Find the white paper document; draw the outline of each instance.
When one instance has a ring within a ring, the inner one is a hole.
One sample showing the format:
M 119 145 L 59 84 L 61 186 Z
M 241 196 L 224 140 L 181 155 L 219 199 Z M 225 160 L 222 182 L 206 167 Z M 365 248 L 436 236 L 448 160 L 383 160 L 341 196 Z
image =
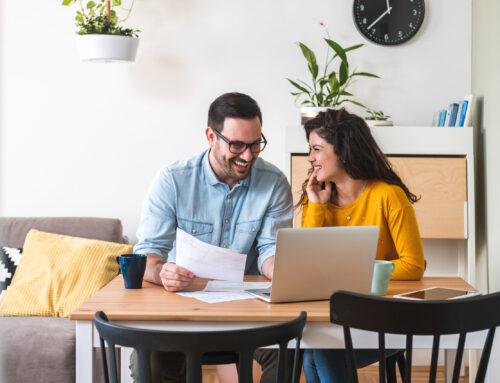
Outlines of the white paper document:
M 207 303 L 216 303 L 236 300 L 251 299 L 256 297 L 245 291 L 226 291 L 222 292 L 206 291 L 199 291 L 195 292 L 179 292 L 176 294 L 183 296 L 200 300 Z
M 239 282 L 217 281 L 209 281 L 203 291 L 210 292 L 215 292 L 232 291 L 239 292 L 247 290 L 258 290 L 263 289 L 270 288 L 272 283 L 270 282 Z
M 245 267 L 247 254 L 240 254 L 235 250 L 221 248 L 204 242 L 196 238 L 177 228 L 176 237 L 176 264 L 194 273 L 197 277 L 239 282 L 243 281 Z

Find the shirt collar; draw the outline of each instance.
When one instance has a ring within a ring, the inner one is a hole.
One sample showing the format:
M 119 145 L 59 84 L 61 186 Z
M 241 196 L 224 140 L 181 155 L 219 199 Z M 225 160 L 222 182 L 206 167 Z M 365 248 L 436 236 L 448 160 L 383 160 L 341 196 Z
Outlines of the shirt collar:
M 213 186 L 220 184 L 227 185 L 220 181 L 213 170 L 211 166 L 209 161 L 209 157 L 210 149 L 206 149 L 203 160 L 203 168 L 206 175 L 210 184 Z M 250 179 L 252 175 L 253 171 L 253 165 L 250 170 L 249 175 L 244 179 L 236 184 L 235 187 L 239 185 L 246 187 L 248 187 L 250 183 Z

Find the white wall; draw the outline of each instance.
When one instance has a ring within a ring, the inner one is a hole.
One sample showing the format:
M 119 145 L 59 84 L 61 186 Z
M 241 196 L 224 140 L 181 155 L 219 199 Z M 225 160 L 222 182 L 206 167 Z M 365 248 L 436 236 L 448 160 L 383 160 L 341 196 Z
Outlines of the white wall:
M 298 112 L 284 77 L 305 78 L 308 70 L 294 41 L 302 41 L 315 50 L 323 50 L 321 20 L 328 25 L 333 39 L 346 46 L 364 42 L 366 46 L 350 55 L 352 66 L 381 75 L 382 80 L 363 79 L 351 88 L 360 101 L 373 108 L 382 109 L 400 125 L 429 125 L 434 111 L 470 93 L 470 16 L 471 0 L 444 0 L 427 2 L 425 22 L 417 37 L 403 46 L 390 48 L 378 46 L 364 40 L 355 28 L 352 19 L 352 1 L 312 0 L 306 2 L 299 0 L 138 0 L 129 24 L 142 30 L 138 59 L 134 65 L 86 64 L 78 61 L 73 40 L 75 9 L 60 6 L 60 1 L 0 0 L 1 39 L 0 43 L 1 159 L 1 209 L 3 215 L 98 216 L 122 218 L 127 236 L 134 240 L 143 196 L 155 173 L 163 166 L 179 158 L 197 153 L 205 147 L 203 133 L 209 103 L 222 92 L 237 90 L 250 94 L 260 103 L 264 117 L 264 131 L 270 143 L 263 156 L 284 169 L 283 142 L 284 126 L 299 122 Z

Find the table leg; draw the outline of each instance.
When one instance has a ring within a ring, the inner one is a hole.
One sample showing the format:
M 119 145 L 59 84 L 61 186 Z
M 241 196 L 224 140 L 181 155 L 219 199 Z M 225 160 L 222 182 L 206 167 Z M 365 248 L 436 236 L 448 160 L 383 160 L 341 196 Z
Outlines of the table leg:
M 452 381 L 454 365 L 456 357 L 457 351 L 455 350 L 449 349 L 445 349 L 444 352 L 444 361 L 445 379 L 445 383 L 451 383 Z
M 76 383 L 92 383 L 93 381 L 94 370 L 93 361 L 93 321 L 89 320 L 77 320 L 76 323 Z

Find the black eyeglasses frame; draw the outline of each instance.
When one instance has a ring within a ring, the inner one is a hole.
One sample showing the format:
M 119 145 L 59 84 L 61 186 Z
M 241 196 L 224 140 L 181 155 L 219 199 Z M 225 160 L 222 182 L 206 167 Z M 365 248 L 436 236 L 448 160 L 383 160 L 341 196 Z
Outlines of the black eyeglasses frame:
M 267 144 L 267 140 L 262 132 L 262 135 L 261 133 L 262 139 L 262 140 L 251 143 L 246 143 L 239 141 L 231 141 L 215 129 L 212 128 L 215 134 L 225 142 L 227 143 L 229 147 L 229 151 L 234 154 L 240 154 L 244 153 L 247 149 L 248 148 L 254 155 L 263 151 Z M 235 151 L 231 150 L 232 146 L 236 144 L 240 144 L 245 145 L 243 150 L 239 151 Z M 258 144 L 263 145 L 259 151 L 254 151 L 252 150 L 252 146 Z

